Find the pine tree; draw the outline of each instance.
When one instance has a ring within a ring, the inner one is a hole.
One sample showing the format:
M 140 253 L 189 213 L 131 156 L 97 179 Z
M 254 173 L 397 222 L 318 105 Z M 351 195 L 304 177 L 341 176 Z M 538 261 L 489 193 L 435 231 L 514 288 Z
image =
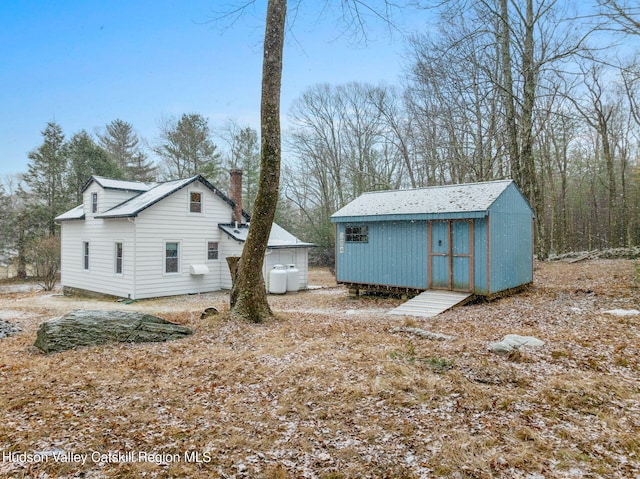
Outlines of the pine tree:
M 141 147 L 141 143 L 131 124 L 120 119 L 117 119 L 106 125 L 104 133 L 98 134 L 99 145 L 106 151 L 111 159 L 125 175 L 126 179 L 140 181 L 153 181 L 155 178 L 156 168 L 152 161 L 148 161 L 148 158 Z
M 206 118 L 199 114 L 183 114 L 177 122 L 173 119 L 165 120 L 160 126 L 161 133 L 158 143 L 154 148 L 155 152 L 163 159 L 168 179 L 186 178 L 198 174 L 202 174 L 215 184 L 220 179 L 222 171 L 219 152 L 212 140 L 212 135 Z
M 68 161 L 63 147 L 64 143 L 64 135 L 60 126 L 50 121 L 42 132 L 43 140 L 42 145 L 28 153 L 29 163 L 27 172 L 23 177 L 25 182 L 29 187 L 35 199 L 29 206 L 30 213 L 38 218 L 46 233 L 50 235 L 55 234 L 56 229 L 54 218 L 66 210 L 70 204 L 68 187 L 67 189 L 65 179 Z
M 82 202 L 82 189 L 93 174 L 110 178 L 125 179 L 125 174 L 112 159 L 106 150 L 97 145 L 92 138 L 86 131 L 82 130 L 74 135 L 65 145 L 66 152 L 69 162 L 67 177 L 67 184 L 76 202 Z
M 253 206 L 257 192 L 260 170 L 260 149 L 257 131 L 248 126 L 241 129 L 233 135 L 230 168 L 238 168 L 243 170 L 243 208 L 251 214 L 253 210 Z

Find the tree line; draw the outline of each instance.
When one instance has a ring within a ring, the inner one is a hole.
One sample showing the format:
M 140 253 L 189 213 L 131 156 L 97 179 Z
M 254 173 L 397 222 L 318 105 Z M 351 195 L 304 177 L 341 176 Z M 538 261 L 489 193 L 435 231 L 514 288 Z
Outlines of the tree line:
M 227 171 L 232 168 L 241 168 L 246 172 L 243 188 L 244 208 L 251 211 L 256 192 L 259 167 L 259 153 L 258 136 L 255 130 L 247 126 L 243 127 L 230 120 L 214 132 L 206 118 L 197 113 L 189 113 L 177 118 L 167 118 L 160 120 L 158 136 L 152 144 L 137 134 L 132 124 L 120 119 L 112 121 L 93 135 L 82 129 L 67 139 L 60 124 L 49 122 L 41 132 L 42 143 L 28 153 L 27 172 L 4 178 L 0 186 L 0 259 L 5 263 L 11 259 L 16 264 L 18 277 L 27 277 L 27 264 L 35 271 L 45 262 L 49 267 L 55 263 L 52 251 L 57 249 L 55 240 L 60 230 L 54 219 L 62 213 L 82 203 L 82 189 L 93 175 L 116 179 L 151 182 L 179 179 L 201 174 L 225 190 L 228 183 Z M 219 148 L 213 137 L 218 137 L 225 147 Z
M 439 3 L 435 27 L 408 37 L 405 74 L 401 85 L 374 85 L 358 82 L 341 85 L 320 84 L 309 87 L 290 109 L 291 128 L 286 139 L 291 155 L 284 176 L 283 194 L 294 206 L 301 230 L 313 232 L 313 242 L 331 246 L 334 240 L 329 218 L 333 212 L 365 191 L 415 187 L 513 178 L 535 211 L 535 251 L 540 258 L 571 251 L 640 245 L 640 109 L 640 70 L 636 46 L 640 31 L 640 8 L 617 0 L 597 0 L 594 6 L 581 5 L 582 13 L 570 11 L 571 3 L 551 0 L 480 0 L 473 2 L 450 0 Z
M 310 85 L 289 109 L 284 133 L 283 166 L 276 221 L 304 240 L 332 250 L 335 239 L 329 215 L 365 191 L 513 178 L 535 211 L 536 253 L 543 259 L 552 253 L 640 245 L 640 97 L 640 62 L 632 47 L 640 34 L 640 9 L 615 0 L 598 0 L 579 14 L 568 10 L 570 3 L 553 0 L 480 0 L 473 2 L 451 0 L 438 4 L 435 26 L 407 37 L 404 76 L 397 85 L 356 82 L 341 85 L 323 84 Z M 256 131 L 230 122 L 214 130 L 201 114 L 193 113 L 161 120 L 153 145 L 138 136 L 130 123 L 116 119 L 94 135 L 81 131 L 66 139 L 60 125 L 48 123 L 42 133 L 42 144 L 29 153 L 28 171 L 16 178 L 6 179 L 0 193 L 1 221 L 0 247 L 16 251 L 31 238 L 56 235 L 54 217 L 79 203 L 82 187 L 92 174 L 141 181 L 157 181 L 202 174 L 224 190 L 229 168 L 244 169 L 244 207 L 251 210 L 257 191 L 260 140 Z

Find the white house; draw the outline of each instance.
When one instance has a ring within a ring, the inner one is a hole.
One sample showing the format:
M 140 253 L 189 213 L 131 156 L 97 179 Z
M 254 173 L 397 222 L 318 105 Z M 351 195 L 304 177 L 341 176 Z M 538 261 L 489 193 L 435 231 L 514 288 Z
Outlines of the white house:
M 61 224 L 61 280 L 65 293 L 92 292 L 133 299 L 208 292 L 232 287 L 226 257 L 241 255 L 248 230 L 250 217 L 241 207 L 242 171 L 232 169 L 230 195 L 235 201 L 223 193 L 200 175 L 185 179 L 158 183 L 148 183 L 114 180 L 94 175 L 83 188 L 83 204 L 57 217 L 56 221 Z M 276 264 L 294 264 L 299 271 L 299 289 L 306 289 L 308 282 L 308 251 L 312 244 L 302 242 L 274 223 L 269 241 L 264 266 L 265 282 L 269 281 L 269 270 Z

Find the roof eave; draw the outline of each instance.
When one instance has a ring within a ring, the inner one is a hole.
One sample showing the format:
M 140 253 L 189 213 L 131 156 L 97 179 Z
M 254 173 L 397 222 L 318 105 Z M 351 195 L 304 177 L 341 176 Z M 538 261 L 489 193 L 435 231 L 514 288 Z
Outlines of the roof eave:
M 354 215 L 334 216 L 330 217 L 330 221 L 334 223 L 351 222 L 371 222 L 394 221 L 418 221 L 439 220 L 454 219 L 477 218 L 485 218 L 488 214 L 488 210 L 479 210 L 475 211 L 453 212 L 431 213 L 393 214 L 375 215 Z

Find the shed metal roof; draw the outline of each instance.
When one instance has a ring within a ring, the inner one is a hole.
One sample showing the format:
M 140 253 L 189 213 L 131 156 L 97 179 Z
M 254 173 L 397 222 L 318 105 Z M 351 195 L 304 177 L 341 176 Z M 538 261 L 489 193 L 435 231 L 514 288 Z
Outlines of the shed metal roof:
M 394 190 L 365 193 L 331 215 L 332 221 L 340 221 L 346 219 L 379 217 L 378 219 L 401 216 L 450 215 L 455 217 L 482 216 L 514 180 L 500 180 L 496 181 L 440 186 L 401 190 Z
M 291 248 L 314 247 L 316 244 L 303 242 L 280 226 L 273 222 L 268 242 L 268 248 L 273 249 Z M 249 227 L 245 224 L 236 226 L 231 224 L 218 224 L 219 228 L 237 241 L 245 242 L 247 238 Z

